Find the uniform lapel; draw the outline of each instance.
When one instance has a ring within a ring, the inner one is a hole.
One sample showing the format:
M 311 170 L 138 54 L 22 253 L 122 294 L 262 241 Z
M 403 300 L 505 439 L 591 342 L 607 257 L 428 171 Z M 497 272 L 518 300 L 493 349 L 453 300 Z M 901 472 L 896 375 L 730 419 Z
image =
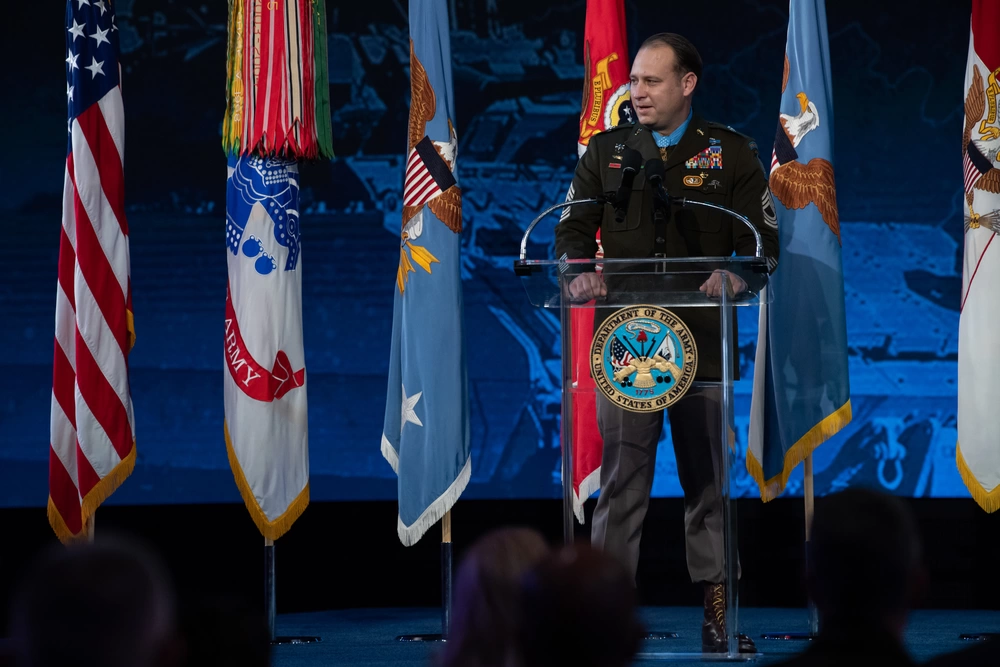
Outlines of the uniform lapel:
M 681 165 L 710 146 L 707 123 L 697 114 L 693 114 L 690 124 L 678 144 L 669 150 L 668 158 L 665 164 L 665 170 Z

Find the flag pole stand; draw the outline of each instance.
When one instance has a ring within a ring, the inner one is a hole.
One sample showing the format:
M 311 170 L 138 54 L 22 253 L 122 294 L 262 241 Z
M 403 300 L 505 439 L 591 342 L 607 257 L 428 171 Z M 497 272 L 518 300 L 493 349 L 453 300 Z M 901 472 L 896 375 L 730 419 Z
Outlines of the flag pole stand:
M 441 555 L 442 630 L 440 634 L 431 633 L 427 634 L 409 634 L 396 636 L 396 641 L 403 642 L 433 642 L 446 641 L 450 630 L 452 591 L 452 559 L 453 555 L 452 540 L 452 530 L 451 511 L 449 510 L 443 517 L 441 523 L 442 530 Z
M 813 461 L 811 453 L 804 461 L 804 471 L 803 490 L 805 510 L 805 545 L 804 556 L 807 568 L 809 556 L 809 545 L 811 534 L 812 521 L 814 513 L 814 486 Z M 761 638 L 774 640 L 797 641 L 810 641 L 816 638 L 819 631 L 818 612 L 810 599 L 808 608 L 809 618 L 809 632 L 777 632 L 763 633 Z
M 307 644 L 321 641 L 319 637 L 303 636 L 276 636 L 276 588 L 275 565 L 275 547 L 273 539 L 265 538 L 265 606 L 270 644 Z
M 85 524 L 85 528 L 86 538 L 87 542 L 93 543 L 95 539 L 95 531 L 96 509 L 88 518 Z

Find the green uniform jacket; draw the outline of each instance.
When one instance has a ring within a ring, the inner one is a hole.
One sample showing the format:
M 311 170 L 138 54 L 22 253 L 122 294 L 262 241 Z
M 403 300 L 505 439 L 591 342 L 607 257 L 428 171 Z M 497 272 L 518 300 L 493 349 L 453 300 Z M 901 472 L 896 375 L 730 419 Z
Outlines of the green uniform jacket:
M 760 232 L 771 272 L 777 266 L 778 237 L 775 213 L 763 167 L 753 140 L 724 125 L 707 121 L 694 114 L 686 131 L 677 145 L 669 148 L 665 166 L 664 186 L 669 194 L 726 206 L 746 216 Z M 597 251 L 596 234 L 599 229 L 605 258 L 646 258 L 654 256 L 653 194 L 641 169 L 634 183 L 626 218 L 617 223 L 612 206 L 576 206 L 568 209 L 556 227 L 555 244 L 556 256 L 570 259 L 593 258 Z M 753 256 L 757 247 L 752 233 L 743 223 L 722 212 L 699 207 L 672 207 L 666 229 L 666 257 L 700 257 Z M 645 161 L 662 158 L 652 133 L 641 125 L 627 125 L 593 136 L 577 167 L 567 199 L 579 199 L 600 196 L 620 182 L 620 155 L 623 145 L 637 150 Z M 695 337 L 699 355 L 697 380 L 717 380 L 721 377 L 719 312 L 711 308 L 674 308 L 674 312 L 688 325 Z M 595 319 L 596 328 L 610 312 L 598 309 Z M 614 284 L 609 281 L 609 301 L 613 300 Z M 709 157 L 721 147 L 721 159 Z

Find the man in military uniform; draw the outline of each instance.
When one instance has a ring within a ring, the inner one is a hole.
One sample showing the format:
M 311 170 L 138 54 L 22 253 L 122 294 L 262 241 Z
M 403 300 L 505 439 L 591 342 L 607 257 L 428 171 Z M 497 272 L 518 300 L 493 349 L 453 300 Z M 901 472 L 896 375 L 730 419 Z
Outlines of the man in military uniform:
M 569 198 L 598 197 L 621 184 L 622 151 L 632 148 L 641 154 L 643 163 L 656 158 L 664 161 L 663 185 L 670 194 L 725 206 L 745 215 L 760 232 L 769 267 L 773 272 L 778 256 L 777 228 L 765 174 L 754 141 L 722 124 L 708 122 L 692 112 L 692 98 L 703 64 L 695 47 L 681 35 L 661 33 L 643 42 L 631 70 L 631 99 L 638 121 L 594 136 L 576 169 Z M 594 257 L 597 251 L 596 234 L 599 229 L 605 258 L 689 257 L 717 257 L 755 254 L 755 238 L 743 223 L 721 212 L 699 207 L 669 206 L 665 226 L 654 224 L 655 196 L 641 169 L 633 184 L 626 217 L 618 222 L 612 207 L 578 206 L 568 210 L 556 228 L 556 256 L 573 259 Z M 703 648 L 707 651 L 725 651 L 725 588 L 722 503 L 716 472 L 722 437 L 719 388 L 693 389 L 667 409 L 681 484 L 684 490 L 686 555 L 691 581 L 704 584 Z M 593 519 L 592 542 L 620 558 L 636 574 L 643 521 L 652 485 L 657 444 L 663 425 L 663 412 L 638 413 L 625 411 L 597 392 L 598 426 L 604 440 L 600 495 Z M 696 380 L 719 381 L 721 377 L 719 314 L 714 308 L 674 309 L 695 335 L 699 356 Z M 575 300 L 585 301 L 614 293 L 614 280 L 588 271 L 573 278 L 568 289 Z M 713 273 L 700 288 L 710 296 L 719 297 L 724 283 L 721 273 Z M 747 286 L 737 275 L 727 274 L 730 293 L 740 293 Z M 756 651 L 750 637 L 740 636 L 740 651 Z M 604 319 L 598 310 L 596 325 Z

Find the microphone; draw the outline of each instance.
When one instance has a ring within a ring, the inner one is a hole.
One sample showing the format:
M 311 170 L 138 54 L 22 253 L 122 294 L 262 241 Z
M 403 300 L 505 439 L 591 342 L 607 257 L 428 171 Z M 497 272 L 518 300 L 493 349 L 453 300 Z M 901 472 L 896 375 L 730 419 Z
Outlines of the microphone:
M 647 181 L 652 188 L 655 195 L 663 201 L 667 200 L 665 191 L 663 187 L 663 181 L 665 174 L 665 169 L 663 161 L 659 159 L 654 158 L 647 161 L 643 167 Z
M 654 249 L 653 256 L 658 257 L 666 257 L 666 228 L 669 215 L 669 197 L 663 186 L 665 171 L 664 161 L 654 158 L 647 161 L 643 168 L 646 179 L 654 193 L 653 211 L 654 231 Z
M 638 151 L 626 146 L 621 152 L 622 157 L 621 166 L 621 180 L 616 192 L 613 197 L 613 202 L 615 210 L 615 218 L 617 222 L 621 222 L 625 219 L 630 201 L 633 183 L 642 165 L 641 161 L 642 157 Z M 609 192 L 609 200 L 612 194 Z

